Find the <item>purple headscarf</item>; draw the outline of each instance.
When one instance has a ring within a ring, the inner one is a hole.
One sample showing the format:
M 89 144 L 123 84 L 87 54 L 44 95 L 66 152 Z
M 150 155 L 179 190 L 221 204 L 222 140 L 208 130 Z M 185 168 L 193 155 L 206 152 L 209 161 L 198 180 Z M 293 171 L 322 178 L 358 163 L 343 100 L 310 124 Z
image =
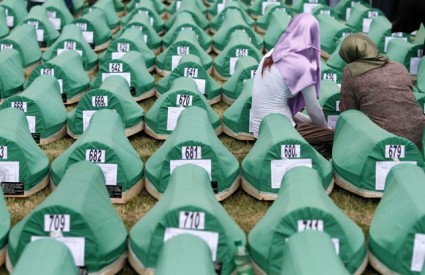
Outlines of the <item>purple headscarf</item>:
M 301 13 L 293 18 L 275 46 L 272 54 L 272 58 L 292 94 L 296 96 L 287 101 L 293 115 L 302 109 L 305 105 L 304 99 L 300 91 L 314 83 L 317 97 L 319 96 L 320 82 L 320 45 L 319 28 L 317 20 L 310 14 Z

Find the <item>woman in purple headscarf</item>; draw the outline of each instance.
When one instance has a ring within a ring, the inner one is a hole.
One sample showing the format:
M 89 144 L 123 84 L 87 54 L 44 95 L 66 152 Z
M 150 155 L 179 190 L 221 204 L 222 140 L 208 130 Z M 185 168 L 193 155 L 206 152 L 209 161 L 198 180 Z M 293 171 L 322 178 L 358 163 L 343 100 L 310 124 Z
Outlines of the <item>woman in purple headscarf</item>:
M 333 142 L 333 131 L 329 128 L 317 99 L 319 94 L 320 80 L 320 43 L 318 21 L 311 15 L 303 13 L 295 16 L 273 49 L 267 53 L 260 63 L 254 80 L 250 123 L 255 137 L 257 138 L 260 124 L 263 118 L 270 113 L 278 113 L 286 116 L 309 143 Z M 298 113 L 305 107 L 309 116 Z

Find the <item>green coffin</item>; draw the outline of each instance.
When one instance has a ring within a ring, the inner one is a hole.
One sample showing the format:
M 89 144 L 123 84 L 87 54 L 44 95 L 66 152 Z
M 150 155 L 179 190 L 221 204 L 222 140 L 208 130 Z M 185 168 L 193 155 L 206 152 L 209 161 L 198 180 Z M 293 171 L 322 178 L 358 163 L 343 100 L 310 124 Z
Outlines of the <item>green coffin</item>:
M 22 58 L 22 63 L 24 68 L 27 68 L 35 64 L 40 60 L 41 56 L 41 52 L 37 42 L 36 30 L 32 27 L 24 24 L 18 26 L 11 31 L 9 35 L 0 40 L 0 51 L 7 49 L 13 49 L 17 50 L 20 54 Z
M 43 5 L 47 11 L 47 15 L 49 19 L 55 28 L 56 29 L 60 31 L 61 30 L 67 25 L 71 23 L 74 18 L 73 17 L 71 13 L 66 6 L 65 1 L 50 0 L 46 0 Z
M 2 38 L 8 35 L 9 33 L 9 28 L 7 24 L 7 20 L 6 9 L 2 6 L 0 4 L 0 38 Z
M 231 218 L 216 199 L 210 185 L 210 179 L 205 170 L 194 165 L 184 165 L 175 169 L 169 180 L 169 186 L 161 198 L 149 212 L 133 226 L 129 234 L 129 245 L 130 263 L 138 272 L 151 271 L 159 267 L 162 262 L 159 257 L 162 249 L 166 249 L 168 240 L 178 235 L 189 234 L 206 241 L 211 252 L 212 261 L 221 266 L 221 274 L 234 274 L 236 267 L 234 263 L 235 247 L 234 242 L 240 239 L 245 246 L 245 234 Z M 204 264 L 205 260 L 193 264 Z M 190 256 L 195 260 L 197 255 Z M 176 274 L 188 274 L 186 273 L 172 273 Z
M 158 98 L 146 115 L 146 133 L 156 139 L 166 140 L 176 127 L 180 114 L 185 108 L 189 108 L 195 106 L 201 108 L 207 112 L 209 121 L 218 136 L 221 132 L 220 119 L 218 115 L 210 106 L 208 102 L 198 89 L 194 80 L 187 77 L 180 77 L 175 80 L 169 90 Z
M 269 22 L 268 27 L 264 36 L 264 46 L 266 51 L 270 51 L 276 44 L 283 33 L 285 31 L 291 20 L 291 15 L 289 14 L 284 10 L 276 10 L 276 11 L 270 14 Z
M 3 193 L 1 190 L 0 195 L 0 248 L 0 256 L 3 260 L 5 255 L 8 236 L 11 225 L 10 214 L 3 195 Z M 3 159 L 4 157 L 4 146 L 0 146 L 0 150 L 2 157 Z M 0 261 L 2 265 L 5 261 Z M 4 181 L 0 179 L 0 182 Z M 3 177 L 3 175 L 0 176 L 1 177 Z M 0 139 L 2 139 L 1 136 Z
M 33 27 L 36 31 L 37 36 L 37 40 L 40 46 L 40 47 L 44 48 L 52 45 L 57 38 L 59 37 L 59 33 L 51 22 L 48 17 L 46 8 L 42 6 L 34 6 L 30 11 L 30 12 L 20 24 L 26 24 Z
M 281 259 L 286 256 L 284 252 L 288 244 L 287 239 L 299 232 L 311 230 L 326 232 L 334 243 L 337 253 L 350 274 L 361 274 L 367 264 L 367 258 L 365 238 L 361 228 L 346 216 L 342 210 L 338 208 L 323 190 L 321 178 L 315 170 L 305 167 L 298 167 L 290 170 L 282 180 L 282 187 L 276 200 L 248 235 L 248 245 L 251 258 L 258 267 L 258 274 L 284 274 L 285 268 Z M 296 272 L 291 274 L 300 274 Z
M 213 61 L 211 57 L 207 53 L 200 45 L 197 38 L 195 31 L 191 30 L 181 30 L 178 35 L 173 44 L 168 47 L 167 49 L 157 56 L 156 66 L 156 70 L 160 75 L 164 76 L 170 73 L 178 64 L 182 56 L 189 54 L 197 55 L 200 58 L 203 65 L 206 70 L 211 70 Z
M 215 58 L 214 63 L 214 74 L 219 78 L 223 80 L 227 80 L 234 74 L 235 70 L 235 65 L 239 58 L 246 56 L 252 56 L 258 61 L 261 59 L 262 55 L 260 51 L 251 43 L 248 34 L 241 30 L 239 31 L 234 31 L 222 52 Z
M 371 8 L 366 5 L 365 5 L 360 2 L 358 2 L 353 5 L 351 9 L 350 17 L 347 21 L 347 25 L 355 29 L 360 32 L 367 33 L 369 32 L 371 21 L 372 21 L 374 17 L 381 16 L 385 16 L 383 12 L 379 9 Z
M 89 44 L 85 41 L 80 28 L 73 24 L 69 24 L 64 27 L 59 38 L 58 38 L 54 44 L 45 51 L 42 57 L 42 61 L 46 62 L 65 51 L 74 50 L 82 56 L 85 71 L 90 71 L 96 69 L 98 64 L 98 57 L 96 53 L 92 50 Z
M 230 105 L 238 98 L 242 91 L 244 86 L 244 82 L 255 77 L 256 71 L 258 67 L 258 61 L 254 57 L 250 56 L 244 56 L 237 60 L 234 73 L 224 84 L 222 88 L 223 96 L 223 102 L 224 102 Z
M 308 230 L 293 235 L 289 238 L 287 243 L 284 248 L 283 254 L 282 269 L 280 275 L 287 275 L 291 274 L 308 275 L 312 274 L 321 275 L 335 274 L 346 275 L 350 274 L 339 257 L 335 252 L 335 246 L 328 234 L 318 231 Z
M 11 49 L 9 50 L 5 50 L 0 52 L 0 102 L 9 97 L 21 91 L 22 91 L 25 78 L 23 69 L 21 56 L 19 52 L 15 50 Z
M 29 129 L 31 133 L 38 133 L 40 136 L 40 144 L 47 144 L 63 137 L 67 133 L 65 133 L 67 117 L 65 108 L 62 101 L 59 84 L 56 78 L 47 75 L 43 75 L 34 80 L 28 88 L 24 92 L 10 97 L 4 101 L 0 108 L 3 109 L 11 107 L 19 109 L 24 112 L 27 117 Z
M 375 44 L 380 52 L 383 53 L 386 51 L 386 41 L 387 37 L 391 36 L 391 27 L 392 25 L 390 21 L 384 16 L 379 16 L 374 18 L 373 19 L 371 23 L 370 28 L 370 29 L 367 35 Z
M 68 115 L 68 133 L 71 137 L 78 138 L 87 128 L 90 120 L 89 115 L 101 109 L 110 109 L 115 111 L 120 115 L 124 125 L 126 137 L 132 135 L 143 130 L 144 122 L 144 110 L 134 101 L 129 89 L 127 81 L 123 77 L 117 76 L 111 76 L 106 78 L 100 87 L 91 90 L 82 97 L 76 108 L 73 109 Z
M 368 5 L 365 1 L 361 0 L 340 0 L 342 1 L 338 1 L 337 5 L 334 7 L 334 11 L 338 14 L 339 18 L 339 19 L 347 21 L 351 13 L 352 7 L 355 3 L 362 3 L 362 4 L 367 6 Z
M 54 187 L 58 185 L 64 176 L 67 169 L 73 164 L 80 161 L 85 160 L 97 163 L 104 173 L 105 177 L 105 183 L 113 203 L 124 203 L 139 193 L 143 186 L 142 178 L 143 176 L 143 164 L 139 156 L 126 137 L 124 133 L 124 126 L 121 117 L 117 112 L 107 109 L 96 111 L 91 118 L 89 126 L 79 139 L 75 142 L 61 155 L 53 161 L 51 168 L 51 186 Z
M 336 70 L 341 73 L 343 72 L 344 67 L 348 64 L 340 57 L 339 52 L 341 45 L 344 39 L 345 38 L 341 38 L 338 42 L 337 46 L 335 50 L 329 57 L 326 62 L 326 65 Z
M 13 274 L 20 275 L 32 274 L 37 275 L 54 275 L 59 274 L 76 275 L 78 274 L 78 270 L 76 266 L 71 252 L 67 246 L 59 241 L 55 240 L 52 238 L 45 238 L 47 239 L 42 239 L 29 243 L 24 250 L 18 262 L 13 270 Z
M 266 10 L 266 13 L 256 21 L 256 31 L 262 33 L 267 33 L 267 31 L 270 25 L 273 13 L 278 12 L 278 13 L 283 12 L 282 14 L 286 13 L 288 15 L 292 15 L 292 11 L 284 4 L 277 3 L 279 4 L 275 5 L 269 5 Z
M 166 8 L 162 1 L 160 0 L 152 0 L 148 2 L 150 2 L 152 3 L 156 11 L 159 15 L 163 15 L 166 10 Z M 130 12 L 134 9 L 139 7 L 144 1 L 145 0 L 131 0 L 126 6 L 127 11 Z
M 301 136 L 292 125 L 287 117 L 279 114 L 270 114 L 264 118 L 261 124 L 258 139 L 248 154 L 242 162 L 242 186 L 245 191 L 258 199 L 265 200 L 275 200 L 278 196 L 282 179 L 289 170 L 294 167 L 303 166 L 313 168 L 319 175 L 322 188 L 330 193 L 333 187 L 333 180 L 332 165 L 305 140 Z
M 144 40 L 144 36 L 142 32 L 134 28 L 130 28 L 125 30 L 119 37 L 114 39 L 111 43 L 108 48 L 100 57 L 100 63 L 103 64 L 111 60 L 120 58 L 128 52 L 131 51 L 137 52 L 141 54 L 148 70 L 151 71 L 154 69 L 155 61 L 155 55 L 152 50 L 149 49 Z
M 74 20 L 72 23 L 76 25 L 81 29 L 83 37 L 88 44 L 96 51 L 98 51 L 107 48 L 111 39 L 111 31 L 108 26 L 105 14 L 102 10 L 98 9 L 93 9 L 92 11 Z
M 146 67 L 142 54 L 131 50 L 119 58 L 108 61 L 102 64 L 96 77 L 91 83 L 90 85 L 92 89 L 100 87 L 105 78 L 114 75 L 120 76 L 126 79 L 129 86 L 131 94 L 136 102 L 149 97 L 154 96 L 155 92 L 154 88 L 155 84 L 154 77 L 151 75 Z
M 72 247 L 71 251 L 76 265 L 86 267 L 89 274 L 115 268 L 118 272 L 124 264 L 127 255 L 126 248 L 127 230 L 111 203 L 106 190 L 104 177 L 100 168 L 86 161 L 82 161 L 70 167 L 56 190 L 47 197 L 44 201 L 22 220 L 14 226 L 9 235 L 8 256 L 11 266 L 15 266 L 29 243 L 38 239 L 53 238 Z
M 84 70 L 82 58 L 76 51 L 65 51 L 65 52 L 38 66 L 31 73 L 25 87 L 27 87 L 33 83 L 35 79 L 42 75 L 50 75 L 54 77 L 58 80 L 62 97 L 65 104 L 69 104 L 74 103 L 79 100 L 82 94 L 86 92 L 89 86 L 89 78 L 87 74 Z
M 414 143 L 404 138 L 392 134 L 384 130 L 371 121 L 368 117 L 359 111 L 355 110 L 349 110 L 342 113 L 339 118 L 336 126 L 332 154 L 332 161 L 335 174 L 335 180 L 338 185 L 352 192 L 365 197 L 382 197 L 385 186 L 385 181 L 388 171 L 394 166 L 401 163 L 409 162 L 417 164 L 420 167 L 424 167 L 424 163 L 422 155 Z
M 157 88 L 158 96 L 165 93 L 170 89 L 173 84 L 175 80 L 183 76 L 192 78 L 195 82 L 200 93 L 202 93 L 206 98 L 209 104 L 213 104 L 219 102 L 221 99 L 221 88 L 219 84 L 210 76 L 203 66 L 201 61 L 199 57 L 192 54 L 182 56 L 178 64 L 171 73 L 162 78 L 158 83 Z
M 327 6 L 327 4 L 325 0 L 299 0 L 291 6 L 291 9 L 296 13 L 307 13 L 311 14 L 313 13 L 313 9 L 319 6 L 324 5 L 322 6 Z
M 228 11 L 233 10 L 239 11 L 239 12 L 247 25 L 251 27 L 253 27 L 255 23 L 255 21 L 249 16 L 245 10 L 245 8 L 240 2 L 236 1 L 228 1 L 225 3 L 221 3 L 217 2 L 215 5 L 210 8 L 210 11 L 214 16 L 210 23 L 210 30 L 214 33 L 221 27 Z M 211 11 L 217 11 L 217 8 L 218 9 L 222 10 L 218 13 L 214 13 Z
M 3 0 L 0 4 L 1 7 L 5 8 L 6 12 L 7 20 L 7 26 L 11 29 L 19 25 L 22 20 L 26 17 L 28 13 L 26 7 L 26 2 L 23 0 Z
M 231 195 L 237 188 L 239 184 L 239 164 L 237 160 L 216 136 L 214 129 L 210 126 L 210 122 L 207 112 L 198 107 L 191 107 L 182 112 L 178 120 L 177 126 L 165 142 L 148 160 L 146 164 L 146 187 L 149 193 L 158 199 L 167 187 L 170 176 L 174 168 L 186 164 L 194 164 L 202 167 L 207 170 L 210 177 L 211 185 L 218 200 L 222 200 Z
M 178 274 L 195 275 L 216 275 L 210 249 L 207 243 L 199 237 L 187 234 L 183 234 L 174 237 L 164 243 L 164 244 L 159 255 L 157 266 L 155 273 L 157 275 Z
M 423 262 L 424 256 L 422 252 L 424 233 L 423 229 L 425 220 L 425 202 L 422 195 L 425 190 L 423 183 L 425 179 L 424 170 L 414 165 L 402 164 L 391 169 L 388 175 L 386 182 L 387 187 L 373 217 L 369 230 L 369 244 L 370 262 L 372 266 L 382 274 L 424 274 Z
M 327 121 L 328 125 L 334 129 L 340 113 L 339 107 L 340 99 L 340 87 L 336 83 L 331 80 L 322 80 L 320 83 L 320 92 L 319 103 L 322 108 L 325 118 Z
M 169 31 L 174 24 L 175 24 L 176 20 L 179 16 L 179 14 L 183 12 L 187 12 L 191 14 L 194 20 L 199 27 L 203 29 L 207 30 L 209 24 L 208 20 L 203 12 L 200 7 L 204 7 L 205 8 L 202 3 L 197 0 L 181 0 L 177 1 L 180 2 L 178 10 L 174 12 L 171 12 L 171 16 L 172 15 L 169 19 L 165 24 L 166 27 L 168 31 Z M 206 12 L 206 9 L 203 10 Z
M 24 113 L 13 108 L 7 108 L 0 111 L 0 138 L 2 158 L 0 160 L 0 181 L 2 185 L 4 196 L 28 196 L 40 190 L 48 184 L 49 164 L 49 160 L 43 151 L 37 146 L 28 129 L 28 122 Z
M 243 87 L 239 96 L 234 102 L 223 114 L 223 132 L 232 137 L 239 140 L 254 140 L 253 134 L 250 130 L 250 114 L 252 98 L 252 93 L 253 79 L 249 79 L 243 82 Z
M 221 26 L 213 36 L 213 48 L 216 53 L 219 53 L 225 49 L 229 42 L 233 33 L 236 31 L 241 31 L 245 32 L 248 36 L 251 44 L 261 51 L 263 47 L 263 41 L 262 37 L 257 34 L 244 20 L 241 14 L 238 10 L 233 10 L 231 9 L 226 12 L 224 16 L 223 21 Z
M 398 62 L 404 65 L 410 73 L 412 75 L 416 75 L 418 70 L 418 66 L 421 58 L 422 58 L 423 54 L 422 52 L 423 46 L 422 44 L 414 44 L 404 40 L 403 38 L 394 38 L 388 43 L 387 50 L 387 55 L 390 60 Z
M 266 8 L 271 5 L 280 5 L 285 3 L 285 1 L 283 0 L 270 1 L 266 0 L 255 0 L 251 2 L 253 3 L 248 7 L 248 12 L 250 16 L 254 18 L 258 18 L 261 16 L 265 15 L 266 11 Z
M 165 28 L 164 21 L 159 14 L 158 14 L 152 1 L 141 1 L 139 5 L 125 16 L 122 20 L 122 25 L 125 25 L 131 21 L 134 16 L 140 13 L 145 14 L 148 16 L 149 20 L 150 23 L 153 28 L 158 34 L 162 34 Z
M 120 20 L 117 14 L 114 3 L 117 1 L 115 0 L 97 0 L 94 5 L 92 5 L 89 9 L 89 13 L 94 10 L 97 9 L 101 10 L 104 14 L 106 19 L 107 24 L 112 33 L 115 33 L 120 27 Z
M 334 52 L 340 38 L 344 37 L 349 34 L 357 32 L 356 30 L 344 24 L 340 21 L 329 15 L 325 14 L 320 14 L 315 17 L 319 23 L 320 33 L 320 40 L 321 50 L 330 53 Z
M 173 44 L 177 37 L 180 31 L 187 29 L 192 30 L 196 33 L 198 41 L 201 46 L 205 51 L 210 52 L 211 48 L 211 37 L 199 26 L 197 24 L 193 19 L 191 13 L 184 11 L 179 13 L 175 15 L 175 19 L 173 24 L 171 27 L 163 37 L 163 46 L 168 47 Z
M 120 37 L 122 33 L 129 29 L 134 29 L 138 30 L 142 33 L 144 42 L 145 42 L 149 49 L 156 53 L 160 52 L 162 44 L 162 38 L 159 37 L 156 30 L 152 27 L 151 22 L 148 15 L 143 13 L 136 13 L 128 23 L 122 27 L 122 30 L 116 35 L 114 40 Z
M 425 93 L 425 59 L 423 56 L 420 61 L 418 66 L 417 81 L 415 88 L 416 88 L 418 92 Z

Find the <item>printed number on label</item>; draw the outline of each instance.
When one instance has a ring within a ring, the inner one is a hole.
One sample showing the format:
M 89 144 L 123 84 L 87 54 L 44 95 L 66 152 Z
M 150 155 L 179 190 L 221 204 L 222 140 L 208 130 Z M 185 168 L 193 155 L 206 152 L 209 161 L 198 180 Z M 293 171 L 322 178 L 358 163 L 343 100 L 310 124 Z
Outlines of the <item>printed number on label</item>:
M 182 149 L 182 159 L 202 159 L 202 151 L 201 146 L 183 146 Z
M 368 18 L 373 18 L 378 16 L 379 15 L 377 11 L 369 11 L 368 14 Z
M 251 78 L 254 78 L 256 74 L 256 70 L 251 70 Z
M 67 50 L 75 50 L 76 48 L 76 42 L 72 41 L 65 41 L 64 44 L 64 49 Z
M 103 107 L 108 106 L 108 97 L 106 96 L 92 96 L 92 106 L 95 107 Z
M 87 150 L 86 151 L 86 160 L 91 162 L 100 163 L 104 163 L 105 161 L 105 150 L 91 149 Z
M 404 158 L 405 156 L 405 145 L 386 145 L 385 148 L 385 158 Z
M 7 159 L 7 151 L 8 147 L 6 146 L 0 146 L 0 159 Z
M 239 57 L 248 56 L 248 49 L 236 49 L 236 57 Z
M 13 45 L 11 44 L 1 44 L 0 47 L 0 51 L 2 51 L 8 49 L 13 49 Z
M 117 46 L 117 51 L 120 52 L 128 52 L 130 49 L 130 44 L 128 43 L 118 43 Z
M 189 54 L 189 47 L 185 46 L 181 47 L 177 47 L 177 53 L 179 56 L 183 56 Z
M 36 21 L 27 21 L 27 24 L 32 27 L 36 29 L 38 29 L 38 22 Z
M 24 112 L 27 112 L 27 102 L 12 102 L 11 105 L 11 107 L 18 109 Z
M 186 211 L 180 211 L 179 216 L 179 228 L 194 229 L 199 229 L 203 230 L 205 227 L 205 214 L 204 212 Z
M 192 106 L 192 104 L 193 96 L 189 95 L 179 94 L 177 96 L 176 104 L 180 106 Z
M 123 64 L 121 63 L 110 63 L 109 66 L 109 72 L 113 73 L 117 73 L 118 71 L 118 73 L 123 72 Z
M 323 220 L 298 220 L 298 232 L 304 231 L 307 230 L 324 231 Z
M 40 71 L 40 75 L 45 75 L 54 76 L 54 69 L 52 68 L 42 68 Z
M 49 215 L 45 215 L 44 218 L 44 231 L 49 232 L 56 231 L 69 232 L 70 230 L 70 215 L 55 214 L 51 214 Z
M 330 80 L 334 82 L 337 82 L 337 76 L 336 74 L 328 73 L 324 73 L 323 78 L 325 80 Z
M 281 157 L 284 158 L 297 158 L 301 157 L 300 146 L 301 145 L 281 145 Z
M 81 30 L 82 31 L 87 31 L 87 24 L 85 23 L 76 23 L 76 24 Z
M 194 68 L 189 67 L 185 68 L 184 69 L 184 75 L 185 77 L 196 78 L 198 77 L 198 68 Z

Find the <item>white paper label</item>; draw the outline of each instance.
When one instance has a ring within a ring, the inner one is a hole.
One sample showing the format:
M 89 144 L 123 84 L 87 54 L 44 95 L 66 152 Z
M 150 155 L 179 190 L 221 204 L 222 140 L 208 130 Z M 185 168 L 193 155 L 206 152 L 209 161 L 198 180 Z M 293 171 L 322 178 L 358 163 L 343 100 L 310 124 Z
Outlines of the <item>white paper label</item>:
M 340 247 L 339 243 L 339 239 L 337 238 L 333 238 L 331 239 L 332 241 L 337 255 L 339 255 L 339 249 L 340 251 L 339 247 Z
M 281 182 L 286 172 L 295 167 L 303 166 L 312 168 L 312 160 L 310 159 L 283 159 L 281 160 L 271 160 L 271 186 L 273 189 L 277 189 L 281 187 Z
M 93 149 L 88 149 L 86 150 L 85 159 L 88 161 L 96 163 L 105 163 L 106 154 L 105 150 Z
M 335 106 L 335 110 L 339 112 L 340 110 L 340 102 L 341 101 L 337 100 Z
M 195 82 L 200 93 L 205 94 L 205 90 L 206 82 L 204 79 L 193 79 Z
M 7 159 L 8 157 L 8 146 L 0 146 L 0 159 Z
M 127 53 L 128 52 L 112 52 L 111 55 L 112 59 L 119 59 Z
M 183 107 L 168 107 L 167 124 L 167 130 L 169 131 L 173 131 L 176 126 L 178 118 L 179 117 L 181 112 L 186 108 Z
M 375 181 L 375 190 L 379 191 L 383 191 L 385 188 L 386 180 L 387 176 L 391 169 L 393 167 L 400 164 L 407 163 L 413 164 L 416 165 L 416 161 L 378 161 L 376 162 Z
M 170 69 L 174 70 L 174 67 L 175 69 L 178 65 L 182 56 L 177 55 L 173 55 L 172 58 L 172 68 Z
M 82 31 L 87 31 L 87 24 L 85 23 L 78 22 L 80 23 L 76 23 L 76 24 L 81 30 Z
M 66 214 L 45 214 L 44 217 L 44 231 L 47 232 L 53 232 L 51 231 L 58 232 L 69 232 L 70 230 L 70 215 Z
M 14 23 L 14 16 L 7 16 L 6 18 L 8 28 L 9 27 L 13 27 Z
M 97 110 L 83 110 L 83 131 L 85 131 L 89 125 L 91 119 L 93 115 L 96 111 Z
M 54 10 L 47 10 L 47 14 L 48 18 L 56 18 L 57 16 L 56 15 L 56 11 Z
M 178 10 L 179 9 L 181 5 L 181 1 L 176 1 L 176 10 Z
M 300 158 L 301 156 L 301 146 L 299 145 L 288 144 L 286 145 L 281 145 L 281 156 L 283 159 L 290 158 Z
M 74 41 L 65 41 L 63 45 L 64 45 L 64 49 L 67 50 L 76 50 L 76 42 Z
M 92 96 L 92 106 L 95 107 L 107 107 L 108 105 L 108 96 Z
M 393 159 L 396 158 L 404 158 L 405 156 L 405 145 L 385 145 L 385 158 L 389 158 Z
M 202 159 L 202 147 L 200 146 L 182 146 L 182 159 Z
M 91 32 L 87 31 L 83 31 L 82 33 L 84 38 L 85 39 L 87 43 L 92 44 L 94 40 L 93 41 L 94 33 L 90 31 Z
M 407 41 L 407 38 L 405 37 L 389 36 L 386 36 L 385 39 L 385 43 L 384 50 L 386 53 L 388 45 L 391 40 L 395 38 L 399 38 L 405 40 L 403 41 Z
M 211 159 L 192 159 L 194 160 L 189 159 L 185 159 L 183 160 L 170 160 L 170 175 L 171 175 L 175 168 L 187 164 L 191 164 L 196 165 L 205 169 L 207 172 L 211 181 Z
M 85 244 L 85 238 L 83 237 L 59 237 L 54 239 L 61 242 L 66 245 L 69 249 L 74 259 L 75 265 L 78 266 L 84 266 Z M 31 239 L 32 242 L 41 239 L 51 238 L 50 237 L 36 236 L 32 236 Z
M 368 18 L 373 18 L 379 16 L 379 15 L 378 11 L 369 11 L 368 14 Z
M 306 220 L 298 220 L 298 232 L 306 231 L 307 230 L 311 230 L 323 232 L 324 231 L 324 227 L 323 220 L 316 220 L 308 219 Z
M 225 6 L 225 3 L 220 3 L 218 4 L 217 5 L 217 12 L 218 14 L 222 12 Z
M 123 72 L 123 64 L 121 63 L 110 63 L 109 66 L 109 72 L 112 73 L 118 73 L 116 72 L 120 73 Z
M 324 73 L 323 76 L 323 80 L 330 80 L 336 83 L 337 81 L 337 74 L 331 73 Z
M 193 78 L 197 78 L 198 76 L 198 68 L 186 67 L 184 69 L 184 76 L 186 77 Z
M 415 234 L 415 236 L 413 248 L 413 252 L 411 264 L 411 271 L 418 272 L 422 272 L 425 256 L 425 234 Z
M 39 42 L 43 42 L 44 40 L 44 30 L 40 29 L 36 29 L 37 41 Z
M 0 163 L 0 183 L 3 182 L 19 182 L 19 162 L 15 161 L 10 162 L 8 161 L 3 161 L 1 162 Z
M 241 57 L 248 56 L 248 49 L 236 49 L 235 56 L 236 57 Z
M 178 94 L 177 93 L 176 101 L 176 105 L 179 106 L 192 106 L 193 98 L 193 96 L 192 95 Z
M 364 33 L 368 33 L 370 29 L 370 27 L 372 20 L 371 18 L 364 18 L 363 21 L 362 32 Z
M 36 133 L 36 117 L 34 116 L 26 116 L 26 118 L 27 120 L 30 133 Z
M 253 133 L 253 126 L 251 116 L 252 118 L 252 109 L 250 109 L 249 112 L 249 133 Z
M 320 10 L 320 14 L 331 15 L 331 10 L 327 9 L 322 9 L 324 10 Z
M 53 17 L 49 18 L 49 20 L 56 30 L 60 30 L 61 28 L 61 19 L 59 18 L 51 18 Z
M 304 8 L 303 6 L 304 13 L 312 14 L 313 13 L 313 9 L 319 6 L 320 6 L 320 4 L 306 3 L 304 3 Z
M 204 230 L 205 228 L 205 214 L 204 212 L 190 211 L 180 211 L 179 214 L 179 228 L 190 229 Z
M 13 49 L 13 45 L 11 44 L 0 44 L 0 51 L 1 51 L 9 49 Z
M 11 107 L 14 108 L 21 110 L 23 112 L 27 112 L 27 102 L 11 102 Z
M 53 76 L 55 76 L 55 72 L 54 68 L 43 68 L 41 69 L 40 70 L 40 75 L 47 75 L 55 77 Z
M 126 52 L 130 51 L 130 44 L 128 43 L 117 43 L 117 51 L 120 52 Z
M 39 26 L 38 21 L 27 21 L 27 25 L 28 25 L 36 29 L 38 29 Z
M 212 256 L 212 260 L 215 261 L 217 256 L 217 251 L 219 238 L 219 234 L 216 232 L 203 231 L 186 229 L 172 228 L 166 228 L 164 235 L 164 242 L 165 242 L 174 237 L 179 235 L 186 234 L 194 235 L 194 236 L 198 237 L 203 240 L 207 243 L 211 251 Z
M 177 49 L 177 55 L 181 56 L 188 55 L 190 52 L 190 48 L 187 46 L 178 46 Z
M 339 118 L 339 115 L 328 115 L 327 119 L 327 123 L 330 128 L 335 129 L 337 122 Z
M 127 82 L 130 87 L 131 85 L 131 73 L 129 72 L 126 72 L 122 73 L 102 73 L 102 83 L 107 77 L 112 76 L 120 76 L 124 78 Z
M 410 66 L 409 71 L 411 75 L 417 75 L 419 65 L 421 58 L 415 57 L 414 57 L 410 59 Z
M 230 58 L 229 69 L 230 75 L 233 75 L 234 73 L 236 62 L 238 61 L 239 57 L 232 57 Z
M 101 169 L 104 175 L 106 185 L 117 185 L 117 175 L 118 165 L 116 164 L 110 164 L 100 163 L 96 163 Z
M 262 14 L 264 15 L 266 11 L 266 8 L 270 5 L 278 5 L 281 3 L 275 2 L 263 2 L 262 5 Z

